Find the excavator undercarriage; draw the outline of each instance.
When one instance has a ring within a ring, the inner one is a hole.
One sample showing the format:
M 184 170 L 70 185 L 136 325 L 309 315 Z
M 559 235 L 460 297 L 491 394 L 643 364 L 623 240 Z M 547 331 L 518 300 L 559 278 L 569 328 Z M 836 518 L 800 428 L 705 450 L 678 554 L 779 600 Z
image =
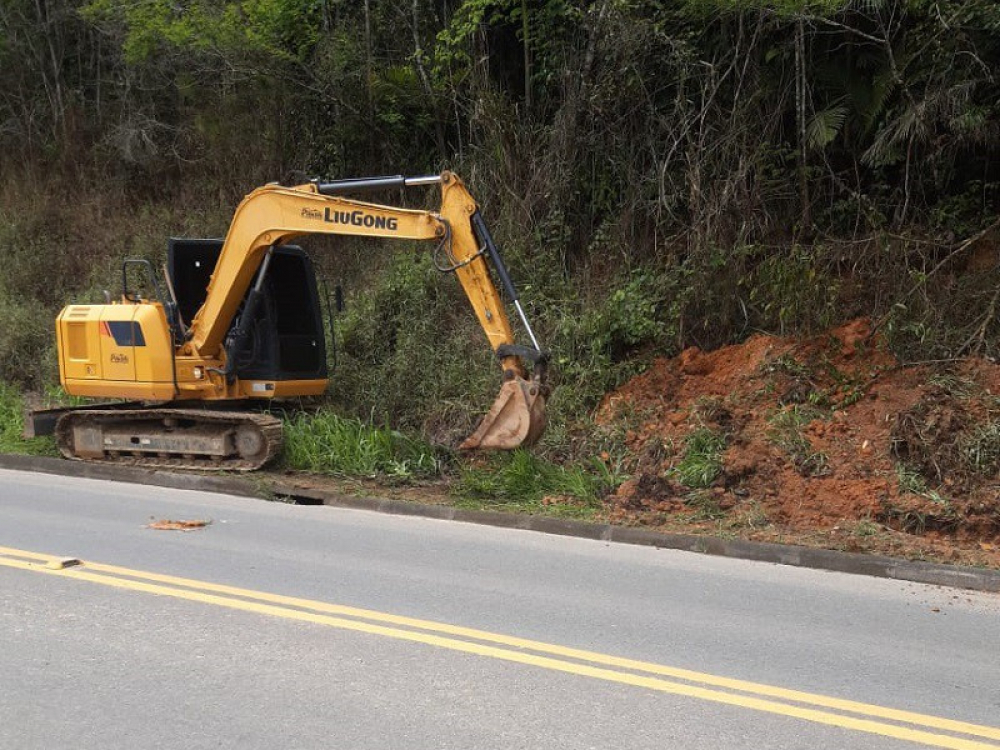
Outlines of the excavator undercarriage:
M 282 445 L 282 421 L 275 416 L 259 413 L 202 409 L 150 408 L 71 411 L 60 417 L 54 429 L 58 448 L 66 458 L 166 469 L 252 471 L 262 467 L 280 453 Z

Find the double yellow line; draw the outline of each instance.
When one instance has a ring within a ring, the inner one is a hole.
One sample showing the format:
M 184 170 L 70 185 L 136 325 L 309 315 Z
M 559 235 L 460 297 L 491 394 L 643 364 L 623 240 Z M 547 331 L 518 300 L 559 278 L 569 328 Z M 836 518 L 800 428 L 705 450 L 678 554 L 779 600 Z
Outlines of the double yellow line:
M 116 588 L 164 596 L 401 640 L 727 705 L 938 747 L 959 750 L 1000 750 L 1000 728 L 981 725 L 740 680 L 458 626 L 357 608 L 91 562 L 63 568 L 56 556 L 0 547 L 0 566 L 94 583 Z

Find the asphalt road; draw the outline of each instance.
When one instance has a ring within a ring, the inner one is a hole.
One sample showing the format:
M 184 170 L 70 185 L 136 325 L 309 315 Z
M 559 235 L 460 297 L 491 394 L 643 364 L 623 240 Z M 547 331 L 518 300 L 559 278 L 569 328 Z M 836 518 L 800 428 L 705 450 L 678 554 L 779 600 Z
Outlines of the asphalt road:
M 0 470 L 0 749 L 219 748 L 890 748 L 915 747 L 1000 748 L 1000 596 L 457 523 L 321 507 L 289 506 L 226 496 Z M 147 529 L 151 519 L 211 519 L 209 527 L 189 533 Z M 52 557 L 79 557 L 85 564 L 58 571 Z

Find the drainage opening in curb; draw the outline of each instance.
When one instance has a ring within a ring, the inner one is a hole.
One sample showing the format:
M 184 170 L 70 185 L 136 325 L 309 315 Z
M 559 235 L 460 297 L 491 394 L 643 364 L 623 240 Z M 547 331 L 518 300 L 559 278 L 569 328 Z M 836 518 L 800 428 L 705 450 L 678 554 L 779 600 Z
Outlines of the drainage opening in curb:
M 304 506 L 314 506 L 325 505 L 322 498 L 296 494 L 280 494 L 274 496 L 274 501 L 289 504 Z

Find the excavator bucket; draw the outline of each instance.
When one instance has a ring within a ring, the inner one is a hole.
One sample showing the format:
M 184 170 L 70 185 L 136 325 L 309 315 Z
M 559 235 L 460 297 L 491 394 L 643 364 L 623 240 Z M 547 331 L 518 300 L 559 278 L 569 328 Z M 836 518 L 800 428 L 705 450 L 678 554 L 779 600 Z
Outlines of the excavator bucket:
M 504 383 L 498 396 L 475 432 L 460 445 L 461 450 L 489 449 L 500 450 L 509 450 L 534 444 L 541 436 L 546 426 L 545 399 L 541 386 L 534 380 L 529 381 L 516 375 Z

